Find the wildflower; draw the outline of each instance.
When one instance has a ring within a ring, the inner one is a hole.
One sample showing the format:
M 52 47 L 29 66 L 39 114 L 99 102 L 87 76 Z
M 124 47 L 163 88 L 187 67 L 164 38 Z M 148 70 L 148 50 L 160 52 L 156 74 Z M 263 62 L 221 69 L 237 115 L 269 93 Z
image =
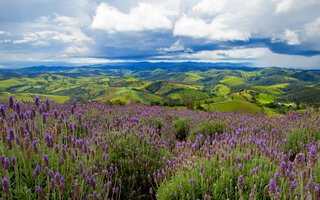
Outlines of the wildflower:
M 304 168 L 305 164 L 305 154 L 303 153 L 298 153 L 296 156 L 295 161 L 294 159 L 294 163 L 298 169 L 299 168 L 301 170 Z
M 195 179 L 193 178 L 189 180 L 191 186 L 194 187 L 195 183 Z
M 55 183 L 54 179 L 51 179 L 50 182 L 50 190 L 53 191 L 55 187 Z
M 16 164 L 16 160 L 14 156 L 12 156 L 12 165 L 15 166 Z
M 61 194 L 63 195 L 65 191 L 65 181 L 63 177 L 61 177 L 60 182 L 60 186 L 59 186 Z
M 291 181 L 290 184 L 290 193 L 293 194 L 295 189 L 297 186 L 295 183 L 296 182 Z
M 10 191 L 10 188 L 9 181 L 4 177 L 2 181 L 3 190 L 6 195 L 9 195 Z
M 274 176 L 275 183 L 278 184 L 279 178 L 279 172 L 276 172 Z
M 314 167 L 317 161 L 317 153 L 316 149 L 314 145 L 313 144 L 310 148 L 310 151 L 308 153 L 308 159 L 311 165 L 311 167 Z
M 10 166 L 10 162 L 8 158 L 5 158 L 4 161 L 4 167 L 7 171 L 8 170 Z
M 315 187 L 314 192 L 314 197 L 315 199 L 319 199 L 320 194 L 319 193 L 319 185 L 318 183 Z
M 12 140 L 14 140 L 14 135 L 15 137 L 13 129 L 11 128 L 10 127 L 8 132 L 10 140 L 14 141 Z
M 40 103 L 39 102 L 39 96 L 35 96 L 34 102 L 37 107 L 39 107 Z
M 14 102 L 13 97 L 11 94 L 9 97 L 9 106 L 12 110 L 13 106 L 13 100 Z
M 46 121 L 47 113 L 43 112 L 42 116 L 42 120 L 43 124 L 46 124 Z
M 280 175 L 283 177 L 285 177 L 286 173 L 286 163 L 283 161 L 280 165 Z
M 240 193 L 242 193 L 244 186 L 244 180 L 243 175 L 240 175 L 238 178 L 238 184 L 237 185 L 239 189 Z
M 48 156 L 44 154 L 43 157 L 43 159 L 45 166 L 49 166 L 49 161 Z
M 59 147 L 58 143 L 55 147 L 55 150 L 56 154 L 59 154 Z
M 271 179 L 269 184 L 268 187 L 269 190 L 268 191 L 270 197 L 273 198 L 275 196 L 276 192 L 276 186 L 274 180 L 275 179 Z
M 314 186 L 313 185 L 314 183 L 312 178 L 311 178 L 308 180 L 307 189 L 312 195 L 313 189 Z

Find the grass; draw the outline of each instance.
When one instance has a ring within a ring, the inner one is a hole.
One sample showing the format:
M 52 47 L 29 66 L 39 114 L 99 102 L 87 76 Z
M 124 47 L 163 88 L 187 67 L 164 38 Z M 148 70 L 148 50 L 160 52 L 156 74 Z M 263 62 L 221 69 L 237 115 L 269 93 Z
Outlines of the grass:
M 265 104 L 274 103 L 276 101 L 276 97 L 273 95 L 268 94 L 264 93 L 259 93 L 256 98 L 258 102 L 262 103 L 260 104 Z
M 233 76 L 224 76 L 226 77 L 222 80 L 220 82 L 230 86 L 233 86 L 245 84 L 245 80 L 242 78 L 237 77 Z
M 255 88 L 266 91 L 267 92 L 270 94 L 275 95 L 283 94 L 284 92 L 280 89 L 283 88 L 284 88 L 288 86 L 289 85 L 290 85 L 289 83 L 285 83 L 283 84 L 279 84 L 268 86 L 253 86 L 253 88 Z
M 239 171 L 238 167 L 233 171 L 233 162 L 229 162 L 225 160 L 220 163 L 217 159 L 205 160 L 200 160 L 195 167 L 189 166 L 189 168 L 176 174 L 173 178 L 161 184 L 156 197 L 160 200 L 175 199 L 182 199 L 186 198 L 193 199 L 207 199 L 210 197 L 218 200 L 231 199 L 238 199 L 241 197 L 244 199 L 249 199 L 249 196 L 255 184 L 259 192 L 256 195 L 256 199 L 264 199 L 265 197 L 262 189 L 268 184 L 270 179 L 271 179 L 270 174 L 274 174 L 280 167 L 275 166 L 262 156 L 253 160 L 245 161 L 241 164 L 243 165 L 241 172 Z M 237 181 L 240 175 L 243 175 L 245 187 L 243 189 L 242 193 L 239 192 Z M 258 174 L 250 175 L 250 169 L 260 166 L 261 164 L 265 169 L 260 171 Z M 233 155 L 233 161 L 237 155 L 243 157 L 239 151 L 237 154 Z M 282 191 L 281 195 L 286 195 L 285 191 Z M 195 180 L 192 185 L 191 180 Z M 283 181 L 281 177 L 279 181 Z
M 39 96 L 40 100 L 44 100 L 47 98 L 51 98 L 49 99 L 57 103 L 64 103 L 70 100 L 70 97 L 66 96 L 50 95 L 39 94 L 31 93 L 13 93 L 15 94 L 7 93 L 3 92 L 0 96 L 0 101 L 8 101 L 8 99 L 10 95 L 14 95 L 15 99 L 19 100 L 20 101 L 33 101 L 35 96 Z
M 233 97 L 233 100 L 227 102 L 210 105 L 210 107 L 212 110 L 216 110 L 220 112 L 241 112 L 246 113 L 244 112 L 251 113 L 260 113 L 262 109 L 255 104 L 247 101 L 242 97 L 237 95 L 232 95 L 231 98 Z
M 0 90 L 3 90 L 14 86 L 23 85 L 21 84 L 23 83 L 18 80 L 14 78 L 15 79 L 9 79 L 0 81 Z
M 229 94 L 230 92 L 230 88 L 225 85 L 221 84 L 219 84 L 215 86 L 214 89 L 216 95 L 221 96 L 225 96 Z

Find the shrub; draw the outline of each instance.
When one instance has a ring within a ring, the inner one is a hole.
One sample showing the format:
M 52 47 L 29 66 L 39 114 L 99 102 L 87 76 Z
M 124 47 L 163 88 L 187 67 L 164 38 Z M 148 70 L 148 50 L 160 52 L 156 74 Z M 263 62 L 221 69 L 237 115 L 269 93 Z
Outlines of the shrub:
M 212 138 L 214 138 L 216 133 L 218 134 L 222 134 L 225 130 L 227 128 L 227 124 L 224 122 L 217 120 L 213 121 L 213 120 L 211 121 L 204 121 L 197 124 L 190 132 L 189 139 L 194 142 L 197 136 L 201 134 L 204 136 L 209 136 Z
M 175 133 L 176 139 L 181 140 L 185 140 L 187 137 L 188 136 L 190 127 L 186 119 L 179 119 L 173 122 L 174 126 L 175 124 L 176 131 Z

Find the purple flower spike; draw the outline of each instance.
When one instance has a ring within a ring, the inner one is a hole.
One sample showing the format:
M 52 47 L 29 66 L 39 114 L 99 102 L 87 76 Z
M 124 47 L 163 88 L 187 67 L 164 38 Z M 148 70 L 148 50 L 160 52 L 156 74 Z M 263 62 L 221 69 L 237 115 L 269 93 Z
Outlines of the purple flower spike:
M 195 179 L 193 178 L 189 180 L 191 186 L 194 187 L 195 183 Z
M 47 113 L 44 112 L 42 115 L 42 120 L 43 124 L 46 124 Z
M 43 157 L 43 159 L 45 166 L 49 166 L 49 160 L 48 156 L 44 154 Z
M 241 175 L 238 177 L 238 181 L 237 185 L 239 189 L 240 192 L 242 193 L 244 186 L 245 185 L 243 175 Z
M 14 156 L 12 156 L 12 165 L 15 166 L 16 164 L 16 160 Z
M 314 167 L 317 161 L 317 153 L 316 149 L 314 145 L 313 144 L 310 148 L 310 151 L 308 153 L 308 159 L 312 167 Z
M 269 191 L 268 191 L 271 198 L 273 198 L 275 196 L 276 192 L 276 187 L 274 179 L 271 179 L 269 184 L 268 187 Z
M 10 162 L 8 158 L 5 158 L 4 161 L 4 167 L 7 171 L 8 170 L 10 166 Z
M 6 195 L 9 195 L 10 191 L 10 188 L 9 181 L 4 177 L 2 181 L 3 190 Z

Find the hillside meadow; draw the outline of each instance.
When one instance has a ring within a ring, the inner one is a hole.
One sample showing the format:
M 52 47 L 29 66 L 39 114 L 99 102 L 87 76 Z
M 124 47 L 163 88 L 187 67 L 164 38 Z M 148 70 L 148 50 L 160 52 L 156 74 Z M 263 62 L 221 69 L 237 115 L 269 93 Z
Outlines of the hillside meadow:
M 199 112 L 192 110 L 177 110 L 161 106 L 153 106 L 137 103 L 120 106 L 112 106 L 99 101 L 81 102 L 74 100 L 68 103 L 55 103 L 48 98 L 43 100 L 37 96 L 31 101 L 20 102 L 10 95 L 7 100 L 2 102 L 0 108 L 0 153 L 1 177 L 0 197 L 6 199 L 212 199 L 319 199 L 320 170 L 319 166 L 320 136 L 319 110 L 309 108 L 302 113 L 295 112 L 280 116 L 268 116 L 264 114 L 256 114 L 225 112 Z

